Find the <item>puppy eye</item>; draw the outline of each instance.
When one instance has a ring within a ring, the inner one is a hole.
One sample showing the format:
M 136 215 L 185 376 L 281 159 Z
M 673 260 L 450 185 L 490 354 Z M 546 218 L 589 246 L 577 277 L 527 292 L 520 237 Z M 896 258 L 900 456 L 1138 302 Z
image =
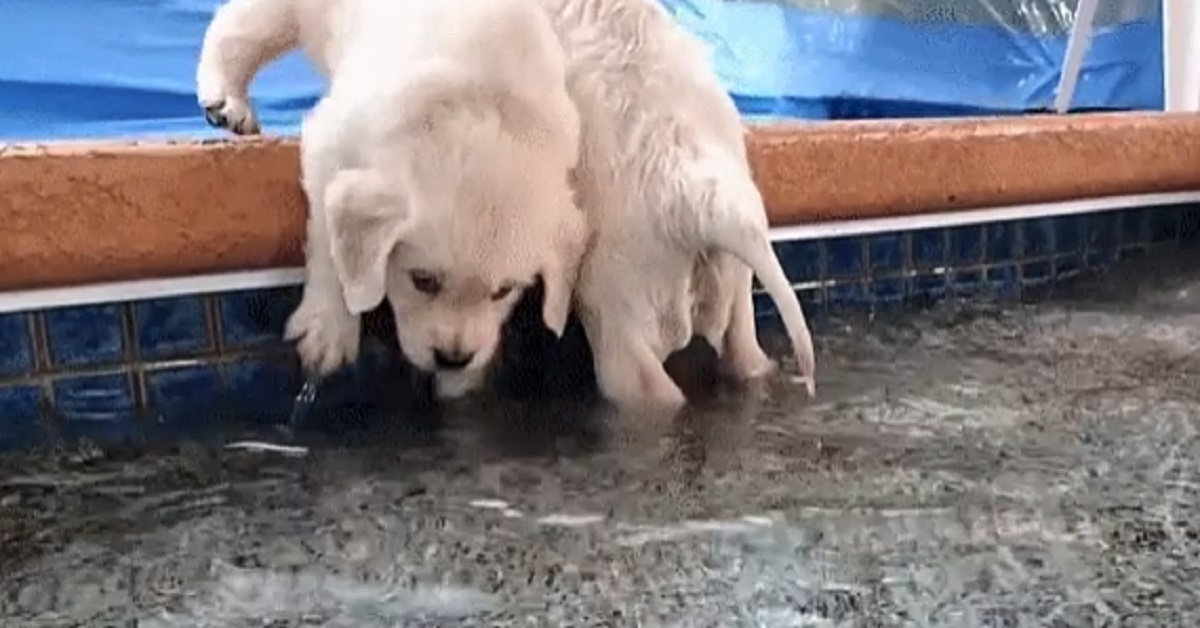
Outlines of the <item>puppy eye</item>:
M 440 281 L 433 275 L 425 271 L 415 270 L 409 273 L 411 282 L 416 290 L 424 294 L 431 295 L 436 295 L 441 289 Z
M 500 288 L 491 294 L 491 299 L 494 301 L 499 301 L 505 298 L 511 294 L 513 290 L 513 285 L 505 285 Z

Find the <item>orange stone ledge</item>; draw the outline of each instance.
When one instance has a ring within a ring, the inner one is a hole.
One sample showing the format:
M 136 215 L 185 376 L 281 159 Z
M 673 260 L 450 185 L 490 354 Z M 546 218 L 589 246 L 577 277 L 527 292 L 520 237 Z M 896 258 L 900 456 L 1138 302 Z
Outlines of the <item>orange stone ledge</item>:
M 31 289 L 302 265 L 306 203 L 298 184 L 298 160 L 295 140 L 233 140 L 212 142 L 15 145 L 0 146 L 0 291 Z M 1172 114 L 1114 114 L 949 120 L 751 125 L 748 150 L 774 226 L 1124 195 L 1200 189 L 1200 116 Z

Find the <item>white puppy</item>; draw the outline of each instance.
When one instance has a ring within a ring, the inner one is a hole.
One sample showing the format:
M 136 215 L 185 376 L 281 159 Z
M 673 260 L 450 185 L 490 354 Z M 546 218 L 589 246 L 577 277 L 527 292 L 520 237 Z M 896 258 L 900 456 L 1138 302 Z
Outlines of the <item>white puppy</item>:
M 765 374 L 774 366 L 758 344 L 752 298 L 752 271 L 756 274 L 780 311 L 809 391 L 813 391 L 814 357 L 811 336 L 801 307 L 770 245 L 767 216 L 747 160 L 742 118 L 709 63 L 707 50 L 654 0 L 540 0 L 551 16 L 567 54 L 568 85 L 583 122 L 582 147 L 576 177 L 580 204 L 588 214 L 593 238 L 577 284 L 576 305 L 595 356 L 597 375 L 602 394 L 620 405 L 680 406 L 684 395 L 663 369 L 663 360 L 699 334 L 716 349 L 728 374 L 747 380 Z
M 310 208 L 304 297 L 286 327 L 307 370 L 322 376 L 357 358 L 361 316 L 388 297 L 395 311 L 401 349 L 418 368 L 437 372 L 440 394 L 453 397 L 477 386 L 497 346 L 500 327 L 523 289 L 540 276 L 545 284 L 544 322 L 561 335 L 587 234 L 583 213 L 574 205 L 568 173 L 577 164 L 579 117 L 566 91 L 563 53 L 544 11 L 532 0 L 232 0 L 217 11 L 205 37 L 197 72 L 198 96 L 211 122 L 242 134 L 259 131 L 247 95 L 248 85 L 260 67 L 298 45 L 329 79 L 328 93 L 304 121 L 301 140 L 302 177 Z

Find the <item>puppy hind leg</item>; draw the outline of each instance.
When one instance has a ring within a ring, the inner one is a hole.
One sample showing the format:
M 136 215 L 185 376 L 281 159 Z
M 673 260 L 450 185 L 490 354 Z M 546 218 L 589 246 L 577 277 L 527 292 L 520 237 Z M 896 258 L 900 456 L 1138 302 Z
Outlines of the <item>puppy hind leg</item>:
M 248 96 L 249 85 L 256 73 L 265 65 L 297 45 L 299 34 L 296 12 L 296 0 L 231 0 L 216 10 L 204 37 L 196 73 L 197 96 L 207 121 L 213 126 L 227 129 L 238 135 L 258 134 L 260 129 Z
M 616 406 L 628 409 L 657 408 L 675 410 L 687 403 L 683 392 L 667 373 L 663 365 L 642 338 L 629 338 L 628 331 L 624 331 L 621 341 L 615 343 L 613 335 L 602 333 L 589 333 L 589 340 L 592 345 L 597 381 L 601 394 Z
M 730 324 L 724 339 L 724 349 L 721 359 L 721 364 L 728 375 L 743 381 L 759 378 L 773 372 L 776 365 L 763 350 L 758 340 L 752 293 L 752 278 L 748 269 L 741 273 L 745 278 L 744 282 L 739 280 L 736 285 Z
M 699 257 L 695 263 L 692 275 L 692 292 L 694 296 L 692 306 L 692 314 L 694 334 L 703 339 L 719 356 L 723 350 L 722 338 L 729 323 L 730 304 L 727 300 L 727 295 L 721 289 L 725 282 L 727 254 L 720 252 Z
M 719 168 L 723 160 L 715 159 L 707 163 L 701 161 L 694 170 L 691 188 L 695 189 L 696 223 L 699 241 L 733 254 L 751 269 L 775 303 L 789 335 L 800 372 L 810 396 L 815 394 L 815 357 L 811 334 L 801 305 L 769 241 L 767 214 L 761 196 L 747 168 Z M 752 310 L 752 303 L 740 307 Z

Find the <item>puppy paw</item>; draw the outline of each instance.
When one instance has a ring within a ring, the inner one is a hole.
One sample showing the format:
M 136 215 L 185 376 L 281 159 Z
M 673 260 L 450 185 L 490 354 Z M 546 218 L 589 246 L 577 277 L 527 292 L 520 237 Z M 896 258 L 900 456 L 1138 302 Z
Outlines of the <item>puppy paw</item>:
M 260 130 L 255 113 L 244 90 L 239 90 L 231 87 L 223 71 L 219 70 L 216 64 L 202 60 L 197 73 L 197 98 L 208 124 L 214 127 L 227 129 L 238 135 L 248 135 L 257 134 Z
M 630 371 L 608 370 L 598 374 L 598 381 L 602 394 L 614 405 L 621 409 L 645 412 L 676 411 L 686 405 L 687 400 L 685 394 L 666 372 L 660 364 L 653 363 L 644 365 L 630 365 Z
M 677 411 L 686 405 L 687 401 L 686 396 L 679 387 L 667 377 L 668 386 L 665 381 L 662 385 L 653 387 L 649 390 L 645 400 L 649 408 L 656 410 L 667 411 Z
M 254 135 L 259 134 L 261 130 L 252 107 L 246 99 L 230 96 L 200 99 L 201 108 L 203 108 L 206 121 L 213 127 L 226 129 L 238 135 Z
M 776 371 L 778 365 L 771 359 L 756 344 L 750 348 L 729 347 L 721 362 L 722 373 L 727 376 L 737 381 L 746 382 L 766 377 Z
M 815 397 L 815 382 L 816 360 L 812 340 L 810 334 L 803 337 L 792 340 L 797 350 L 796 355 L 797 363 L 799 368 L 800 376 L 793 379 L 797 383 L 803 383 L 810 397 Z
M 361 322 L 358 318 L 337 307 L 323 307 L 305 299 L 287 321 L 284 339 L 296 343 L 297 352 L 304 370 L 308 373 L 323 377 L 355 361 L 359 355 Z

